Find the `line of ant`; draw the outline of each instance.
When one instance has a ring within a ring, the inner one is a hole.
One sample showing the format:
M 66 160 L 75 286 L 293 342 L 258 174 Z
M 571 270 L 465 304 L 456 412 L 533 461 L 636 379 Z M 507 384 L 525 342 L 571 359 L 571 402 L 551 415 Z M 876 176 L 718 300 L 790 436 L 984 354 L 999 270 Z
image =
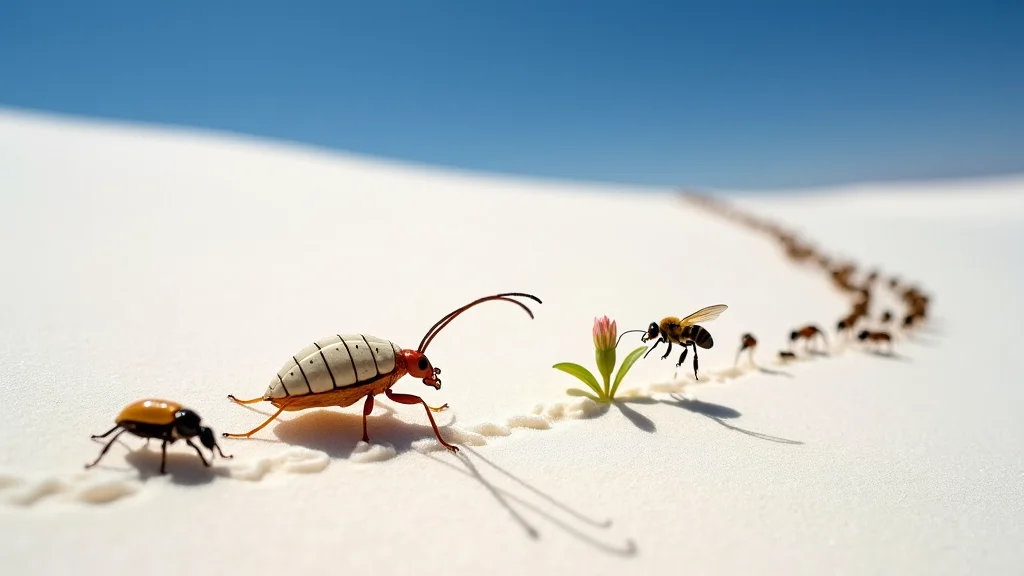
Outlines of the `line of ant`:
M 834 288 L 849 296 L 852 301 L 849 310 L 841 316 L 835 325 L 837 340 L 848 340 L 856 332 L 856 340 L 874 351 L 892 355 L 898 316 L 890 309 L 883 310 L 873 328 L 870 312 L 874 294 L 880 284 L 894 292 L 906 308 L 898 327 L 905 335 L 927 320 L 930 297 L 914 284 L 905 283 L 897 276 L 892 276 L 883 282 L 877 269 L 868 270 L 861 281 L 856 280 L 857 265 L 849 262 L 840 263 L 819 250 L 812 244 L 799 239 L 797 235 L 770 222 L 744 212 L 721 199 L 684 190 L 683 198 L 728 219 L 739 223 L 744 227 L 766 234 L 780 244 L 787 259 L 797 264 L 815 266 L 826 274 Z M 825 330 L 815 324 L 807 324 L 790 331 L 788 349 L 778 351 L 778 359 L 784 363 L 797 359 L 796 344 L 804 341 L 804 351 L 808 353 L 827 354 L 830 348 Z M 738 366 L 741 357 L 746 352 L 752 365 L 757 342 L 753 334 L 746 333 L 741 336 L 741 344 L 733 366 Z M 824 348 L 811 348 L 819 339 Z

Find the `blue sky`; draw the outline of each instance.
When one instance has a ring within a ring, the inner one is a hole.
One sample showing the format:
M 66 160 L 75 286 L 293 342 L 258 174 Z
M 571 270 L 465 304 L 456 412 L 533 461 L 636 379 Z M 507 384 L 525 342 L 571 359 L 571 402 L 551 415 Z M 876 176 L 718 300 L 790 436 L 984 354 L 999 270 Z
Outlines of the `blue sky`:
M 1024 3 L 975 1 L 683 2 L 532 0 L 285 1 L 63 2 L 5 0 L 0 5 L 0 106 L 226 130 L 435 165 L 573 179 L 734 188 L 797 187 L 865 180 L 948 177 L 1024 172 Z

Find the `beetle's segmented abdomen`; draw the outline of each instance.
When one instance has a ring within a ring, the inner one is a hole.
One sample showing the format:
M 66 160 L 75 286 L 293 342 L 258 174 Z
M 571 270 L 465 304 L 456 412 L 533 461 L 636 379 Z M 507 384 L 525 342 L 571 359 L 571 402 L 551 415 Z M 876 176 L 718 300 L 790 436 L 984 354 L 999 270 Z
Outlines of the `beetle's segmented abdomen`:
M 357 385 L 393 371 L 396 365 L 395 359 L 400 349 L 391 342 L 369 335 L 352 334 L 336 335 L 319 340 L 300 351 L 278 371 L 277 376 L 269 385 L 265 398 L 280 398 L 327 392 L 334 389 Z

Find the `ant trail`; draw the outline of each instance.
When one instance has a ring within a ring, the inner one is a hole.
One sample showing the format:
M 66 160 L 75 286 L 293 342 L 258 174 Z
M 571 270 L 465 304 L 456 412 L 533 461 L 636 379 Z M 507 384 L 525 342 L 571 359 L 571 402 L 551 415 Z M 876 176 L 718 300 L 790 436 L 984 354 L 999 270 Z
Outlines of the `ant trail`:
M 520 485 L 576 518 L 595 527 L 606 528 L 611 526 L 612 520 L 608 519 L 603 522 L 599 522 L 583 515 L 571 509 L 567 506 L 559 502 L 552 497 L 531 486 L 522 480 L 492 462 L 483 456 L 478 452 L 467 447 L 463 448 L 470 452 L 493 468 Z
M 638 548 L 634 540 L 627 539 L 624 547 L 614 547 L 599 541 L 562 521 L 534 505 L 517 496 L 497 487 L 490 486 L 489 489 L 494 493 L 500 494 L 532 511 L 578 539 L 596 548 L 607 553 L 625 557 L 631 557 L 637 554 Z M 430 454 L 422 455 L 438 463 L 446 466 L 462 474 L 473 477 L 471 473 L 463 470 Z M 478 474 L 476 478 L 486 483 Z
M 537 530 L 522 517 L 519 513 L 514 510 L 502 496 L 499 490 L 483 478 L 476 467 L 466 455 L 462 454 L 455 455 L 463 462 L 470 471 L 472 476 L 488 489 L 492 494 L 510 514 L 526 531 L 529 536 L 535 540 L 539 538 L 539 534 Z

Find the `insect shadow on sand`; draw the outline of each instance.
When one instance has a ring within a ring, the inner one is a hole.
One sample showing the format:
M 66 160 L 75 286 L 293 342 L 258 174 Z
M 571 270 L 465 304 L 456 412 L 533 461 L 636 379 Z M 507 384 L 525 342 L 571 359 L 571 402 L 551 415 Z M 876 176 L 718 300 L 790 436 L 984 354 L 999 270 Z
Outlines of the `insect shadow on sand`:
M 909 357 L 890 350 L 882 350 L 870 349 L 868 350 L 864 350 L 864 353 L 870 355 L 886 359 L 907 362 L 913 362 L 913 360 Z
M 143 482 L 156 478 L 168 477 L 175 484 L 189 486 L 207 484 L 218 478 L 226 478 L 230 476 L 230 469 L 218 465 L 219 457 L 210 462 L 210 454 L 204 455 L 211 466 L 204 466 L 193 449 L 186 444 L 179 442 L 167 445 L 166 466 L 166 474 L 160 474 L 161 456 L 160 441 L 140 441 L 131 445 L 119 438 L 116 443 L 128 451 L 123 460 L 138 471 L 138 479 Z M 96 468 L 121 472 L 128 471 L 126 467 L 100 462 Z M 101 445 L 103 440 L 93 440 Z
M 758 371 L 764 374 L 772 376 L 781 376 L 790 378 L 794 378 L 792 374 L 786 371 L 770 369 L 762 367 L 757 367 Z
M 707 417 L 726 428 L 747 435 L 764 440 L 783 444 L 802 445 L 802 441 L 793 440 L 748 430 L 727 422 L 726 420 L 739 418 L 742 414 L 733 408 L 722 405 L 689 399 L 677 394 L 672 394 L 673 402 L 664 402 L 667 404 L 679 407 L 691 412 Z
M 579 521 L 592 527 L 606 529 L 612 525 L 612 520 L 597 521 L 573 509 L 482 456 L 477 451 L 463 446 L 459 454 L 447 455 L 445 459 L 431 453 L 421 453 L 424 457 L 474 479 L 484 486 L 523 529 L 531 539 L 540 540 L 540 532 L 512 507 L 510 500 L 542 517 L 572 536 L 603 552 L 619 556 L 628 557 L 636 556 L 638 548 L 632 539 L 626 539 L 624 546 L 614 546 L 605 543 L 564 522 L 535 504 L 529 502 L 505 489 L 499 488 L 486 479 L 474 462 L 474 459 L 484 463 L 535 495 Z M 457 458 L 466 469 L 445 460 L 452 457 Z
M 620 412 L 624 416 L 635 426 L 642 431 L 652 433 L 656 431 L 656 425 L 651 419 L 635 410 L 627 405 L 631 403 L 636 404 L 653 404 L 658 402 L 650 399 L 641 397 L 619 398 L 613 399 L 610 403 L 600 402 L 594 395 L 579 389 L 571 388 L 567 390 L 568 395 L 576 397 L 586 397 L 599 403 L 600 407 L 591 417 L 600 417 L 607 413 L 610 409 L 610 405 L 614 405 Z
M 635 426 L 642 431 L 652 433 L 656 432 L 656 425 L 651 419 L 628 406 L 629 403 L 638 403 L 642 404 L 653 403 L 638 399 L 624 399 L 612 401 L 616 408 Z
M 254 437 L 246 439 L 238 439 L 231 442 L 231 446 L 251 441 L 278 442 L 320 451 L 335 459 L 347 459 L 352 455 L 363 434 L 363 413 L 346 412 L 331 407 L 304 411 L 291 418 L 279 418 L 270 431 L 277 439 Z M 391 444 L 398 455 L 410 451 L 414 442 L 435 437 L 430 424 L 413 424 L 397 418 L 395 410 L 383 402 L 377 400 L 373 413 L 367 418 L 367 427 L 371 445 Z M 453 415 L 450 422 L 445 423 L 437 422 L 442 435 L 455 420 Z M 261 411 L 249 406 L 244 406 L 257 412 Z

